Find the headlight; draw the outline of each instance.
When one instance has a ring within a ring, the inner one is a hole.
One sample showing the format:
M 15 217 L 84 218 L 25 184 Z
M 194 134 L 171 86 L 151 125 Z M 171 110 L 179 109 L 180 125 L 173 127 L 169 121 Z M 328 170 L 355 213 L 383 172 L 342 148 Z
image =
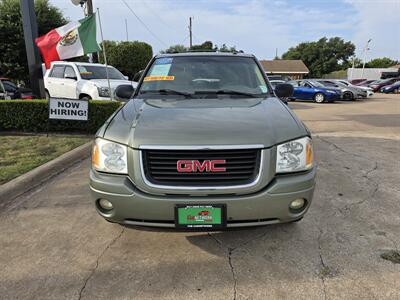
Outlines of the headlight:
M 98 87 L 98 92 L 100 97 L 110 97 L 110 91 L 108 87 Z
M 312 140 L 308 136 L 303 138 L 299 139 L 282 144 L 277 146 L 277 150 L 276 173 L 284 173 L 302 171 L 311 169 L 313 166 L 313 151 Z
M 92 166 L 95 170 L 103 172 L 123 174 L 127 174 L 127 147 L 123 145 L 105 140 L 97 138 L 94 145 L 92 155 Z

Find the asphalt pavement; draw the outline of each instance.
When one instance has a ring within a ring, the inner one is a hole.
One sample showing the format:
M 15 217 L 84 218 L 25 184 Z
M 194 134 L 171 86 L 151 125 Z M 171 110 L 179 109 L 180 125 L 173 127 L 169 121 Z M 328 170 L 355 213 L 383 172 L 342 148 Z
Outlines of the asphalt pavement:
M 363 101 L 328 104 L 293 102 L 289 104 L 313 132 L 318 166 L 318 175 L 314 201 L 306 217 L 300 223 L 275 225 L 223 232 L 201 233 L 176 232 L 168 230 L 127 227 L 109 223 L 98 216 L 89 198 L 88 177 L 89 160 L 80 162 L 36 189 L 11 201 L 0 199 L 0 299 L 400 299 L 400 261 L 396 260 L 396 251 L 400 251 L 400 165 L 398 156 L 400 152 L 400 95 L 378 95 Z

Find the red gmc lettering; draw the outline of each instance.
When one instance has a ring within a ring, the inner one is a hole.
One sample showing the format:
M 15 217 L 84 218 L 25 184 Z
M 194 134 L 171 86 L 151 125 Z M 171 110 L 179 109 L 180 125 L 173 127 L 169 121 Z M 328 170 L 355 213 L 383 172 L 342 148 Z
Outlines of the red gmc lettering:
M 202 173 L 202 172 L 206 171 L 207 172 L 225 172 L 227 168 L 223 167 L 219 167 L 215 165 L 221 164 L 225 164 L 227 160 L 205 160 L 201 163 L 197 160 L 178 160 L 177 163 L 177 171 L 181 173 L 198 172 Z
M 226 168 L 224 167 L 217 167 L 214 165 L 221 164 L 225 164 L 226 162 L 226 160 L 211 160 L 211 172 L 225 172 L 226 170 Z
M 192 165 L 192 161 L 190 160 L 178 160 L 177 163 L 177 170 L 178 172 L 182 172 L 186 173 L 188 172 L 192 172 L 193 168 Z

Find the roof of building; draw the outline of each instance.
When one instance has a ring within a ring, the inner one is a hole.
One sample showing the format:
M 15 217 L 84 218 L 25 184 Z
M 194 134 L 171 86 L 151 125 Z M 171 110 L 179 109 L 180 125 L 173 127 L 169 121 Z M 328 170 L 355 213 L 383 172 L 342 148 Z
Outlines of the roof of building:
M 309 70 L 302 60 L 261 60 L 260 62 L 267 73 L 277 73 L 292 74 L 290 73 L 297 74 L 308 74 Z

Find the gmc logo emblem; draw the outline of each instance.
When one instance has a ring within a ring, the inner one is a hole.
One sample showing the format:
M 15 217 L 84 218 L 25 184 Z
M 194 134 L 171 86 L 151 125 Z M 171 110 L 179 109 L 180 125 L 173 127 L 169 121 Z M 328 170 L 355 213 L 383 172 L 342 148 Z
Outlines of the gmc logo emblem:
M 177 170 L 179 173 L 204 172 L 225 172 L 227 168 L 219 166 L 221 167 L 219 167 L 215 165 L 225 164 L 227 160 L 205 160 L 201 163 L 197 160 L 178 160 L 177 163 Z

